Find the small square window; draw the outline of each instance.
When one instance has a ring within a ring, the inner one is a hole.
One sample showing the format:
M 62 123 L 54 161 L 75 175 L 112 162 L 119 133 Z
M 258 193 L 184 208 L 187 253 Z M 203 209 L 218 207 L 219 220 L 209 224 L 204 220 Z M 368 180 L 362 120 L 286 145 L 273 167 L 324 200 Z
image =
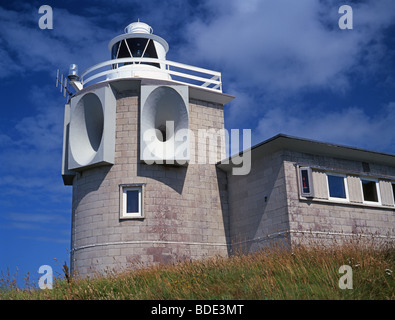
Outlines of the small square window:
M 379 203 L 379 196 L 378 192 L 377 181 L 373 180 L 363 179 L 361 179 L 362 188 L 363 196 L 364 201 L 371 202 L 375 202 Z
M 121 191 L 120 202 L 121 209 L 120 216 L 122 218 L 143 218 L 143 185 L 121 185 L 120 187 Z
M 345 176 L 339 175 L 327 174 L 328 183 L 329 197 L 332 198 L 336 198 L 347 199 L 347 195 L 345 181 Z

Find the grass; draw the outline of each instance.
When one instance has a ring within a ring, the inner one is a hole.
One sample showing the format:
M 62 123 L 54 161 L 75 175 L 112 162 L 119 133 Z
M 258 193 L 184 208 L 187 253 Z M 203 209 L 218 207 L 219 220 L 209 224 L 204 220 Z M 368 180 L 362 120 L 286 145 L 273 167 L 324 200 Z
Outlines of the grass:
M 170 265 L 155 266 L 137 270 L 131 270 L 120 273 L 109 272 L 104 276 L 98 276 L 90 279 L 60 278 L 55 279 L 53 289 L 41 290 L 35 289 L 33 284 L 27 283 L 25 288 L 18 288 L 13 277 L 0 275 L 0 299 L 24 299 L 99 300 L 130 299 L 135 300 L 148 299 L 152 300 L 189 299 L 240 299 L 244 300 L 267 299 L 272 300 L 309 299 L 320 299 L 341 300 L 346 299 L 395 300 L 395 248 L 387 245 L 379 248 L 363 245 L 359 242 L 351 242 L 342 246 L 330 247 L 296 247 L 291 250 L 278 247 L 264 250 L 251 255 L 236 255 L 229 258 L 217 257 L 199 261 L 185 261 Z M 338 269 L 343 265 L 352 266 L 353 289 L 339 289 L 339 280 L 341 276 Z

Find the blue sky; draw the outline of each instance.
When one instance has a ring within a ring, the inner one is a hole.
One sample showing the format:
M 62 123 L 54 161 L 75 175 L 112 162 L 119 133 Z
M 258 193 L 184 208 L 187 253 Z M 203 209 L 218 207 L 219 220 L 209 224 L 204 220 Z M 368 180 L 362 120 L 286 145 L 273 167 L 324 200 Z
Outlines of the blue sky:
M 60 174 L 62 145 L 64 98 L 55 87 L 56 69 L 66 74 L 71 63 L 78 64 L 80 71 L 110 58 L 107 45 L 112 38 L 122 33 L 125 26 L 138 19 L 151 25 L 155 33 L 168 41 L 170 48 L 167 59 L 222 72 L 224 93 L 233 94 L 237 98 L 225 107 L 225 124 L 227 128 L 252 129 L 252 144 L 256 143 L 280 133 L 385 152 L 395 153 L 395 2 L 391 0 L 350 1 L 276 0 L 135 1 L 2 1 L 0 7 L 0 83 L 1 105 L 0 132 L 0 270 L 13 274 L 18 266 L 20 279 L 27 273 L 37 278 L 40 265 L 49 264 L 59 273 L 64 260 L 69 264 L 71 217 L 71 187 L 64 185 Z M 338 9 L 343 3 L 353 7 L 353 30 L 341 30 L 338 26 L 339 14 Z M 53 9 L 53 30 L 41 30 L 38 25 L 40 5 L 49 4 Z

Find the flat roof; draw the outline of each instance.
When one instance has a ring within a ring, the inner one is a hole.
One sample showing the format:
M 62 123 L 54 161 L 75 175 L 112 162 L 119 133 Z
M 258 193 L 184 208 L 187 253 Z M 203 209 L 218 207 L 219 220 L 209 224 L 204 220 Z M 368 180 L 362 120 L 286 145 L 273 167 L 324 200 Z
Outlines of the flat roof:
M 258 157 L 262 155 L 274 153 L 281 150 L 287 150 L 315 155 L 327 156 L 337 158 L 364 162 L 368 162 L 395 167 L 395 154 L 391 154 L 354 147 L 329 143 L 282 134 L 279 134 L 275 136 L 255 145 L 249 149 L 242 151 L 238 155 L 242 155 L 245 151 L 252 150 L 252 157 Z M 232 156 L 219 162 L 217 166 L 226 171 L 230 169 L 233 166 L 229 160 L 237 155 L 233 155 Z

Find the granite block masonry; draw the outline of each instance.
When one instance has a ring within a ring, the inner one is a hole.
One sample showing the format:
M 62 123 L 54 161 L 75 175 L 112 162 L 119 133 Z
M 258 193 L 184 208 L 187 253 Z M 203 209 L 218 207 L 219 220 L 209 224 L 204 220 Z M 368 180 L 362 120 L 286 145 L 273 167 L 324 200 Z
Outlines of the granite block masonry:
M 216 167 L 215 163 L 198 163 L 185 166 L 149 165 L 139 160 L 139 91 L 117 91 L 116 96 L 116 124 L 114 164 L 106 166 L 85 168 L 76 174 L 73 181 L 72 236 L 71 265 L 72 269 L 83 275 L 110 270 L 119 270 L 131 265 L 138 266 L 156 263 L 166 263 L 186 259 L 198 259 L 215 255 L 226 256 L 228 252 L 227 234 L 228 226 L 228 209 L 226 183 L 226 173 Z M 223 105 L 210 102 L 190 99 L 189 104 L 189 116 L 190 130 L 197 132 L 198 129 L 224 129 Z M 120 197 L 122 185 L 143 185 L 144 217 L 128 219 L 120 219 L 121 201 Z M 224 146 L 220 146 L 216 150 L 207 148 L 207 152 L 217 152 L 218 161 L 224 157 Z M 193 144 L 194 152 L 198 153 L 199 144 Z M 209 144 L 209 140 L 200 143 Z

